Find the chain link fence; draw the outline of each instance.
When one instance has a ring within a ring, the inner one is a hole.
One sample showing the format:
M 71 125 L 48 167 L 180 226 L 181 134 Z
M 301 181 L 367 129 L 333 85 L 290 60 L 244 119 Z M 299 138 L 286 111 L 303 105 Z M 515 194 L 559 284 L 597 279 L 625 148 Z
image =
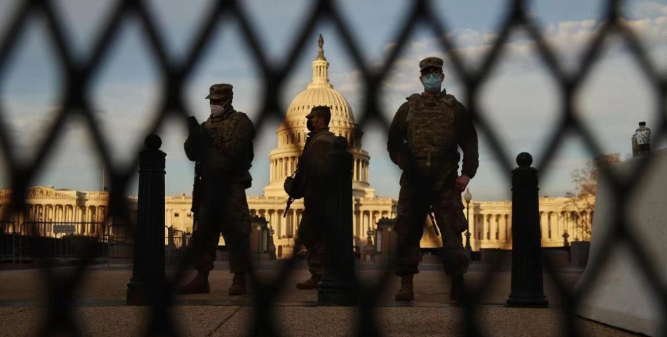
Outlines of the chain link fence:
M 186 126 L 186 117 L 192 115 L 184 101 L 184 89 L 218 25 L 226 19 L 235 19 L 249 51 L 254 56 L 261 80 L 261 114 L 254 123 L 259 131 L 270 118 L 283 119 L 284 110 L 279 95 L 319 21 L 328 20 L 340 36 L 346 52 L 359 72 L 365 94 L 362 99 L 359 127 L 375 122 L 387 131 L 390 123 L 382 113 L 380 105 L 381 85 L 418 25 L 426 26 L 435 36 L 445 37 L 450 30 L 446 22 L 432 7 L 431 1 L 412 1 L 394 39 L 396 44 L 380 66 L 374 67 L 363 56 L 358 41 L 335 0 L 319 0 L 297 33 L 283 65 L 271 62 L 259 41 L 257 32 L 239 0 L 218 0 L 204 18 L 183 61 L 174 61 L 168 55 L 164 38 L 144 0 L 117 0 L 103 21 L 101 33 L 93 44 L 89 59 L 76 58 L 72 42 L 65 35 L 63 22 L 54 9 L 55 2 L 47 0 L 24 0 L 10 19 L 6 33 L 0 39 L 0 82 L 8 73 L 9 55 L 15 49 L 32 16 L 42 17 L 47 24 L 47 37 L 63 70 L 62 89 L 55 120 L 33 159 L 24 161 L 18 159 L 16 140 L 11 138 L 5 113 L 0 105 L 0 146 L 13 192 L 12 205 L 17 212 L 24 206 L 27 190 L 45 165 L 45 161 L 70 116 L 80 117 L 92 136 L 93 144 L 103 161 L 109 177 L 110 191 L 109 215 L 130 224 L 130 211 L 125 200 L 138 165 L 138 157 L 127 167 L 112 160 L 110 147 L 92 113 L 90 84 L 119 34 L 122 21 L 131 16 L 137 19 L 162 78 L 162 101 L 158 103 L 159 112 L 151 122 L 151 133 L 161 129 L 168 117 L 175 117 Z M 550 134 L 545 154 L 537 165 L 544 175 L 553 164 L 556 152 L 570 132 L 579 136 L 592 157 L 602 155 L 602 146 L 579 116 L 573 100 L 601 55 L 603 41 L 614 34 L 623 40 L 659 98 L 655 114 L 656 125 L 654 143 L 660 143 L 664 138 L 667 84 L 667 77 L 659 73 L 636 36 L 623 19 L 622 0 L 607 0 L 601 15 L 602 25 L 587 45 L 574 71 L 566 71 L 555 52 L 545 40 L 537 23 L 529 14 L 526 0 L 510 0 L 493 46 L 476 69 L 466 67 L 452 40 L 445 38 L 438 38 L 439 46 L 449 59 L 456 76 L 462 82 L 467 98 L 464 102 L 476 125 L 487 136 L 489 146 L 504 172 L 511 172 L 515 154 L 502 147 L 499 136 L 480 106 L 480 89 L 487 80 L 511 34 L 516 28 L 523 28 L 534 42 L 537 54 L 556 83 L 562 99 L 560 115 Z M 599 275 L 615 246 L 624 245 L 629 248 L 638 268 L 648 281 L 649 291 L 660 300 L 663 316 L 667 315 L 667 292 L 659 277 L 659 271 L 634 232 L 630 230 L 625 205 L 652 164 L 650 156 L 644 156 L 629 180 L 613 175 L 608 177 L 613 189 L 615 212 L 612 235 L 603 243 L 601 258 L 587 266 L 592 275 Z M 68 278 L 56 278 L 53 270 L 46 268 L 42 271 L 50 296 L 42 335 L 79 335 L 74 314 L 75 299 L 74 290 L 81 281 L 91 260 L 85 258 Z M 254 271 L 250 273 L 255 316 L 248 333 L 259 335 L 282 335 L 275 323 L 274 306 L 294 265 L 291 259 L 273 282 L 260 281 Z M 371 288 L 360 287 L 359 335 L 368 336 L 380 335 L 373 310 L 379 305 L 380 294 L 386 292 L 391 270 L 387 269 L 380 283 Z M 561 309 L 565 315 L 564 334 L 574 336 L 582 334 L 576 329 L 575 318 L 583 295 L 589 292 L 596 279 L 591 277 L 574 292 L 569 292 L 557 273 L 551 273 L 564 301 Z M 171 321 L 174 298 L 166 298 L 155 306 L 147 334 L 179 335 Z M 463 309 L 462 333 L 471 336 L 483 335 L 477 323 L 479 303 L 485 289 L 471 289 L 471 301 Z M 169 283 L 172 291 L 181 280 L 187 266 L 183 264 Z M 121 241 L 113 232 L 107 233 L 109 246 Z M 495 273 L 486 273 L 481 284 L 494 282 Z M 7 253 L 4 240 L 2 255 Z M 547 259 L 546 268 L 551 269 Z

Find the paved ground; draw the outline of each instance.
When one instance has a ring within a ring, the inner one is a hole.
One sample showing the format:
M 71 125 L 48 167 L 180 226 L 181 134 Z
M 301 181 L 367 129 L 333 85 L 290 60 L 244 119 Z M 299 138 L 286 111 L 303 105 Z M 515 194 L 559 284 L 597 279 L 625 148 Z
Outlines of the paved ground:
M 462 321 L 461 308 L 444 306 L 440 307 L 383 307 L 376 310 L 377 325 L 383 334 L 389 336 L 461 336 L 460 326 Z M 557 310 L 541 309 L 512 309 L 499 306 L 484 306 L 478 313 L 482 332 L 489 336 L 561 336 L 560 330 L 563 325 L 563 317 Z M 279 329 L 287 336 L 349 336 L 354 334 L 356 312 L 355 308 L 287 306 L 277 306 L 276 312 Z M 235 306 L 180 306 L 174 309 L 174 322 L 183 336 L 247 336 L 253 313 L 251 307 Z M 84 336 L 141 336 L 150 313 L 147 308 L 118 306 L 114 307 L 80 307 L 77 311 L 77 323 Z M 36 336 L 45 312 L 40 308 L 0 308 L 0 336 Z M 627 333 L 589 321 L 578 319 L 576 324 L 584 336 L 633 336 Z
M 437 265 L 425 266 L 416 278 L 416 301 L 408 305 L 393 302 L 393 295 L 399 285 L 399 279 L 392 276 L 379 308 L 375 310 L 377 325 L 386 336 L 410 336 L 461 335 L 462 309 L 449 303 L 449 281 Z M 466 282 L 471 289 L 484 290 L 483 303 L 476 315 L 481 330 L 491 336 L 558 336 L 564 324 L 564 318 L 560 305 L 560 297 L 553 282 L 545 274 L 545 291 L 553 306 L 548 309 L 512 309 L 503 306 L 510 289 L 509 271 L 494 272 L 490 280 L 484 278 L 488 269 L 476 264 L 467 275 Z M 150 315 L 149 309 L 141 307 L 126 307 L 124 303 L 127 282 L 132 274 L 129 267 L 91 267 L 78 293 L 77 324 L 85 336 L 139 336 Z M 231 297 L 226 294 L 232 277 L 221 263 L 211 275 L 212 294 L 180 296 L 178 306 L 173 309 L 174 322 L 185 336 L 237 336 L 246 334 L 252 320 L 251 296 Z M 292 272 L 285 287 L 281 290 L 275 312 L 279 329 L 289 336 L 345 336 L 354 334 L 358 308 L 316 307 L 316 291 L 298 291 L 293 288 L 294 283 L 309 276 L 302 264 Z M 31 336 L 36 335 L 44 317 L 44 301 L 46 297 L 43 271 L 37 270 L 0 271 L 0 336 Z M 577 317 L 576 323 L 585 336 L 631 336 L 631 334 Z M 382 274 L 379 265 L 361 265 L 359 273 L 362 284 L 375 288 Z M 581 273 L 576 270 L 561 270 L 558 275 L 562 278 L 565 289 L 571 289 Z M 258 272 L 260 278 L 267 280 L 277 275 L 278 265 L 266 263 Z M 59 268 L 56 277 L 61 277 L 70 272 L 71 268 Z

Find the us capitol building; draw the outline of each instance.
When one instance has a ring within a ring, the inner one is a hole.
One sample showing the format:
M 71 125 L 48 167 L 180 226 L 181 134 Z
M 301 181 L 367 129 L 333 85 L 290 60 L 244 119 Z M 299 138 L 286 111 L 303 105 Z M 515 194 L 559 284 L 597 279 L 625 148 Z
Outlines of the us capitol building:
M 307 88 L 296 96 L 290 104 L 284 121 L 277 130 L 278 146 L 269 153 L 270 178 L 262 196 L 248 196 L 248 203 L 252 215 L 266 218 L 273 232 L 273 238 L 278 258 L 292 255 L 298 225 L 304 210 L 303 199 L 295 200 L 286 215 L 284 211 L 288 197 L 283 188 L 283 183 L 295 170 L 307 136 L 305 117 L 314 106 L 325 105 L 331 108 L 330 132 L 347 138 L 354 159 L 353 174 L 353 234 L 356 247 L 364 247 L 368 239 L 368 232 L 374 230 L 380 218 L 396 218 L 397 199 L 375 196 L 375 190 L 369 185 L 369 172 L 370 156 L 362 147 L 362 132 L 355 123 L 352 109 L 343 95 L 335 90 L 328 77 L 329 63 L 324 55 L 321 39 L 317 58 L 312 62 L 313 78 Z M 28 212 L 9 220 L 19 224 L 29 221 L 79 222 L 106 221 L 110 224 L 111 220 L 104 220 L 108 202 L 108 194 L 102 191 L 81 192 L 40 186 L 28 190 Z M 511 201 L 473 201 L 470 205 L 470 219 L 471 245 L 475 251 L 485 248 L 511 249 Z M 574 207 L 570 198 L 540 198 L 540 207 L 543 247 L 563 246 L 564 241 L 563 234 L 568 233 L 570 241 L 589 240 L 589 235 L 580 224 L 582 220 L 591 224 L 592 211 L 581 212 Z M 192 232 L 191 196 L 166 196 L 165 226 L 188 233 Z M 422 248 L 441 248 L 440 238 L 435 236 L 430 221 L 426 220 Z M 0 220 L 5 220 L 11 190 L 0 190 Z M 94 227 L 76 228 L 76 234 L 98 236 L 101 230 Z M 136 197 L 128 199 L 136 210 Z M 42 235 L 54 236 L 48 231 Z

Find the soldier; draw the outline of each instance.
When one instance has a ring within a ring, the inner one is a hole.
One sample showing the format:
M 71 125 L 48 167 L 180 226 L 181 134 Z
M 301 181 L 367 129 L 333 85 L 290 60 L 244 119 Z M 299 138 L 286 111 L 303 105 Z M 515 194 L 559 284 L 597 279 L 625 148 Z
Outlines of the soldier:
M 205 98 L 210 100 L 211 116 L 201 125 L 191 122 L 189 135 L 184 145 L 187 157 L 199 165 L 201 178 L 193 196 L 194 211 L 198 220 L 193 235 L 193 251 L 197 276 L 189 283 L 181 287 L 180 292 L 184 294 L 210 293 L 208 276 L 213 267 L 220 235 L 222 233 L 229 252 L 230 272 L 234 274 L 233 283 L 228 291 L 230 295 L 246 295 L 246 285 L 245 274 L 248 268 L 249 256 L 250 215 L 244 190 L 251 186 L 251 177 L 249 171 L 254 154 L 252 142 L 255 135 L 253 124 L 246 114 L 234 110 L 232 106 L 233 88 L 231 84 L 215 84 L 210 87 L 210 94 Z
M 427 214 L 434 212 L 437 226 L 442 234 L 445 272 L 451 277 L 452 287 L 450 298 L 455 301 L 461 301 L 463 293 L 463 275 L 467 270 L 469 263 L 465 255 L 461 235 L 466 226 L 460 193 L 463 192 L 478 168 L 478 142 L 475 128 L 464 106 L 440 87 L 445 76 L 442 70 L 443 60 L 436 57 L 428 57 L 419 63 L 421 71 L 420 79 L 424 87 L 424 93 L 411 95 L 396 113 L 391 125 L 388 141 L 388 150 L 391 160 L 403 170 L 400 182 L 401 187 L 397 209 L 396 230 L 398 237 L 399 253 L 395 273 L 401 277 L 401 287 L 395 297 L 397 301 L 414 301 L 413 276 L 419 272 L 420 243 Z M 463 155 L 462 175 L 458 176 L 459 153 L 457 147 L 461 148 Z
M 295 199 L 304 198 L 305 209 L 298 230 L 298 238 L 308 251 L 308 264 L 311 278 L 296 285 L 296 289 L 316 289 L 320 279 L 324 272 L 323 264 L 324 260 L 324 227 L 326 223 L 325 207 L 326 203 L 327 184 L 330 180 L 328 177 L 327 156 L 333 149 L 333 141 L 335 137 L 329 130 L 328 126 L 331 118 L 330 108 L 326 106 L 315 106 L 306 117 L 309 133 L 301 156 L 298 163 L 298 168 L 294 178 L 287 178 L 283 187 L 290 197 Z

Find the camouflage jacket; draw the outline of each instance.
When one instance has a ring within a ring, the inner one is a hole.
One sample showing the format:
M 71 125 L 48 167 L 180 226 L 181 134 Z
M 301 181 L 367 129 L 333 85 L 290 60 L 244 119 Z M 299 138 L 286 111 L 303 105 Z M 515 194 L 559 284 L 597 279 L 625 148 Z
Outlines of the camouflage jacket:
M 407 98 L 408 101 L 401 105 L 394 117 L 389 132 L 387 147 L 391 160 L 398 165 L 398 157 L 403 156 L 407 159 L 414 153 L 410 147 L 408 136 L 410 125 L 409 117 L 411 109 L 414 110 L 414 106 L 420 106 L 428 100 L 437 100 L 443 107 L 445 106 L 453 112 L 452 127 L 448 128 L 454 134 L 448 134 L 443 137 L 444 141 L 451 143 L 453 148 L 447 151 L 453 153 L 439 153 L 442 155 L 456 158 L 458 156 L 456 146 L 460 147 L 463 153 L 463 161 L 461 173 L 471 178 L 475 176 L 479 165 L 478 144 L 478 140 L 476 130 L 468 113 L 465 107 L 452 96 L 443 91 L 441 94 L 435 97 L 428 97 L 422 94 L 414 94 Z M 434 122 L 433 129 L 444 129 L 445 125 L 436 125 Z
M 328 174 L 327 156 L 333 149 L 334 134 L 329 131 L 329 128 L 324 128 L 309 133 L 301 156 L 298 163 L 299 167 L 296 175 L 294 178 L 291 196 L 295 198 L 308 197 L 315 196 L 323 187 L 329 181 Z
M 232 109 L 219 116 L 215 117 L 211 116 L 200 125 L 199 134 L 190 134 L 184 145 L 186 155 L 192 160 L 200 161 L 203 168 L 203 180 L 209 174 L 231 179 L 232 182 L 238 182 L 250 187 L 252 179 L 249 172 L 254 155 L 252 142 L 255 135 L 253 123 L 244 113 Z

